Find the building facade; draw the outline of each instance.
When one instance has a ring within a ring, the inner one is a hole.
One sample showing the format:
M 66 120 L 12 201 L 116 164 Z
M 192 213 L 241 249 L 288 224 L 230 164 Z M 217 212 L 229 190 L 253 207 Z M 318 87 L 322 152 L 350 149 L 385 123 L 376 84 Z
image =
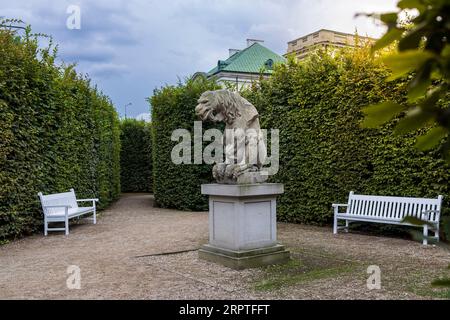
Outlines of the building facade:
M 288 48 L 285 56 L 293 55 L 299 60 L 303 59 L 311 52 L 318 49 L 325 49 L 329 47 L 337 48 L 342 47 L 356 47 L 361 46 L 367 43 L 374 43 L 377 39 L 346 33 L 326 29 L 322 29 L 310 34 L 309 34 L 288 42 Z

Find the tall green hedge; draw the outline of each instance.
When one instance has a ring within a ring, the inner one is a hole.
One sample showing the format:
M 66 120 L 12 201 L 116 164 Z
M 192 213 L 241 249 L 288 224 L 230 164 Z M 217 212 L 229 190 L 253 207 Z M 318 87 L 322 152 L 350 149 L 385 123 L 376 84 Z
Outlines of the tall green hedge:
M 151 124 L 144 121 L 140 121 L 135 119 L 126 119 L 121 122 L 121 188 L 122 192 L 152 192 L 152 162 L 151 139 Z
M 194 81 L 190 79 L 185 83 L 174 86 L 168 86 L 155 90 L 153 95 L 150 99 L 152 110 L 152 124 L 153 188 L 156 204 L 162 207 L 167 207 L 185 210 L 207 210 L 207 198 L 201 195 L 200 185 L 212 181 L 211 171 L 212 167 L 208 165 L 185 164 L 175 165 L 171 159 L 172 148 L 179 143 L 171 140 L 172 132 L 177 129 L 186 129 L 190 131 L 193 138 L 193 131 L 194 121 L 198 121 L 194 111 L 198 99 L 203 92 L 209 90 L 214 90 L 219 88 L 215 82 L 199 79 Z M 202 129 L 209 129 L 208 125 L 204 124 Z
M 22 36 L 7 30 L 0 30 L 0 241 L 33 232 L 42 224 L 42 213 L 37 195 L 39 191 L 46 193 L 62 192 L 74 187 L 79 197 L 100 197 L 100 207 L 104 207 L 117 198 L 120 192 L 120 132 L 118 116 L 110 100 L 90 84 L 89 79 L 76 73 L 72 66 L 59 66 L 55 64 L 55 55 L 51 48 L 40 49 L 36 38 L 32 37 L 29 30 Z
M 336 53 L 334 57 L 320 53 L 305 61 L 298 63 L 291 61 L 286 65 L 278 67 L 271 79 L 264 81 L 247 96 L 259 109 L 262 119 L 262 128 L 280 128 L 280 171 L 271 181 L 285 183 L 285 194 L 279 198 L 278 213 L 280 220 L 313 224 L 325 224 L 332 221 L 331 203 L 345 203 L 349 191 L 368 194 L 403 196 L 436 197 L 440 194 L 445 196 L 445 214 L 449 214 L 450 186 L 450 171 L 438 152 L 420 153 L 414 148 L 415 136 L 399 137 L 392 134 L 393 125 L 398 119 L 379 129 L 361 129 L 359 123 L 362 118 L 361 107 L 388 98 L 402 103 L 405 99 L 405 81 L 387 83 L 385 79 L 389 71 L 375 58 L 371 57 L 367 49 Z

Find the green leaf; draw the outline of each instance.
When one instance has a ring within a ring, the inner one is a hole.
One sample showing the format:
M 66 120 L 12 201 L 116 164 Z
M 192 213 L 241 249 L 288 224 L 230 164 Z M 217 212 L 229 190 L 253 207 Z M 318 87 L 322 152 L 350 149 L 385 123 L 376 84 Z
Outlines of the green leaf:
M 424 63 L 430 59 L 434 58 L 434 54 L 428 51 L 411 50 L 407 50 L 393 55 L 388 56 L 383 59 L 383 61 L 392 71 L 392 75 L 386 80 L 391 81 L 401 77 L 407 73 L 420 68 Z
M 433 119 L 433 114 L 425 111 L 421 108 L 417 107 L 410 110 L 405 117 L 400 120 L 396 126 L 394 130 L 394 135 L 403 135 L 419 129 L 424 126 Z
M 372 52 L 374 52 L 383 48 L 387 46 L 393 42 L 394 41 L 400 39 L 401 36 L 403 32 L 403 30 L 397 28 L 393 28 L 383 35 L 380 39 L 376 41 L 372 48 Z
M 387 101 L 382 103 L 365 107 L 362 110 L 366 116 L 362 124 L 362 127 L 369 128 L 374 128 L 378 127 L 388 121 L 401 112 L 405 107 L 395 102 Z
M 408 102 L 414 102 L 418 99 L 424 96 L 428 88 L 431 84 L 430 73 L 431 75 L 431 63 L 428 62 L 423 65 L 411 81 L 408 86 Z
M 398 16 L 396 12 L 389 12 L 391 13 L 386 13 L 380 14 L 379 19 L 386 24 L 394 24 L 397 22 Z
M 398 2 L 397 6 L 401 9 L 412 9 L 416 8 L 421 12 L 423 12 L 426 8 L 422 2 L 423 1 L 417 0 L 402 0 Z
M 406 216 L 406 217 L 402 219 L 403 224 L 404 223 L 407 223 L 418 226 L 428 225 L 432 225 L 427 221 L 423 220 L 413 216 Z
M 435 147 L 440 143 L 443 138 L 445 138 L 448 133 L 448 132 L 445 128 L 441 127 L 434 127 L 426 134 L 418 138 L 416 143 L 416 147 L 421 150 L 424 151 L 429 150 Z
M 415 28 L 409 32 L 399 41 L 399 46 L 398 44 L 399 51 L 405 51 L 409 50 L 418 49 L 420 44 L 421 39 L 424 37 L 424 32 L 423 30 L 426 25 L 426 23 Z
M 435 107 L 436 104 L 439 100 L 444 91 L 447 90 L 445 86 L 441 85 L 439 85 L 434 87 L 428 92 L 427 96 L 420 104 L 423 108 L 431 111 L 432 110 L 436 110 Z
M 450 44 L 446 44 L 444 48 L 441 53 L 441 56 L 448 59 L 449 57 L 450 59 Z
M 433 281 L 432 281 L 431 285 L 437 287 L 450 287 L 450 278 L 444 278 L 440 279 L 437 279 Z

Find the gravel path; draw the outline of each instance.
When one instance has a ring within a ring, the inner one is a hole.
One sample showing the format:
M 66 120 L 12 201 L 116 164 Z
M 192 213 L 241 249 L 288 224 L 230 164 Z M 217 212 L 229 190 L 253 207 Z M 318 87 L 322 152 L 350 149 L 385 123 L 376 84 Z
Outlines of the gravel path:
M 280 223 L 278 227 L 280 240 L 291 250 L 294 262 L 286 266 L 236 271 L 217 265 L 198 260 L 196 249 L 206 242 L 208 233 L 207 212 L 184 212 L 165 209 L 153 208 L 153 197 L 146 194 L 124 194 L 118 202 L 102 213 L 96 226 L 87 221 L 72 225 L 68 238 L 61 233 L 52 233 L 47 237 L 35 235 L 0 247 L 0 299 L 220 299 L 417 299 L 441 296 L 442 292 L 431 288 L 428 283 L 436 277 L 442 275 L 450 261 L 449 253 L 442 248 L 431 246 L 425 247 L 413 241 L 351 233 L 333 236 L 330 228 L 323 228 Z M 382 290 L 368 290 L 366 284 L 368 276 L 366 270 L 369 265 L 378 265 L 382 272 Z M 67 268 L 72 265 L 80 266 L 81 274 L 81 290 L 67 289 Z

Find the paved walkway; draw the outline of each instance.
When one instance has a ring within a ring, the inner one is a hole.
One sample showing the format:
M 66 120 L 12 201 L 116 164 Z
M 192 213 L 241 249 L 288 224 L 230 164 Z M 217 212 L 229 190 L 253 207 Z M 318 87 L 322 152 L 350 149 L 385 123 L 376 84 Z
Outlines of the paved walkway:
M 70 235 L 66 237 L 61 233 L 52 233 L 47 237 L 35 235 L 0 247 L 0 299 L 73 299 L 265 299 L 292 298 L 296 299 L 417 298 L 439 296 L 440 292 L 429 288 L 429 280 L 442 274 L 450 261 L 448 252 L 440 248 L 430 246 L 426 248 L 413 241 L 349 233 L 333 236 L 330 228 L 309 227 L 291 224 L 279 224 L 279 240 L 288 246 L 293 254 L 294 262 L 284 267 L 236 271 L 217 265 L 198 260 L 196 249 L 206 242 L 208 233 L 207 214 L 203 212 L 184 212 L 165 209 L 153 208 L 153 197 L 147 194 L 124 194 L 121 199 L 107 210 L 102 212 L 96 226 L 87 221 L 71 225 Z M 371 264 L 379 265 L 382 271 L 382 290 L 368 290 L 366 284 L 367 277 L 366 268 Z M 67 268 L 72 265 L 80 266 L 81 274 L 81 290 L 67 289 Z

